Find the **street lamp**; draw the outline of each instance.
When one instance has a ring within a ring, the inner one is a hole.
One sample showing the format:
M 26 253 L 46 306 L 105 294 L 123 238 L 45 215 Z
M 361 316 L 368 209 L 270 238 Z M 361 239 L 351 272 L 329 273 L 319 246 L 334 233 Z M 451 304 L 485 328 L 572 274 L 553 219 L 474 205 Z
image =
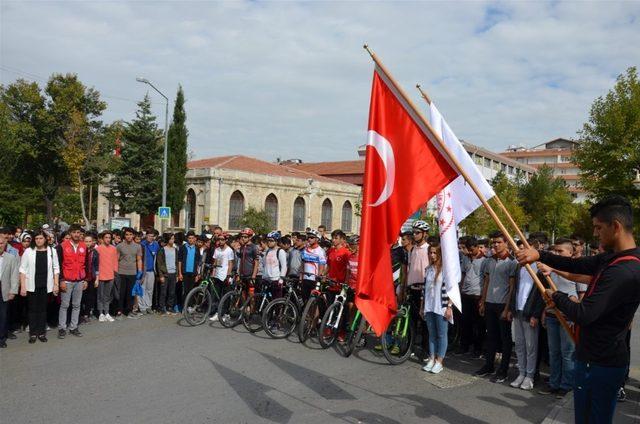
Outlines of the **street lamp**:
M 151 83 L 148 79 L 140 77 L 136 77 L 136 81 L 149 85 L 152 88 L 165 99 L 166 106 L 165 109 L 165 118 L 164 141 L 163 170 L 162 183 L 162 206 L 165 207 L 167 206 L 167 173 L 168 139 L 168 97 L 166 96 Z

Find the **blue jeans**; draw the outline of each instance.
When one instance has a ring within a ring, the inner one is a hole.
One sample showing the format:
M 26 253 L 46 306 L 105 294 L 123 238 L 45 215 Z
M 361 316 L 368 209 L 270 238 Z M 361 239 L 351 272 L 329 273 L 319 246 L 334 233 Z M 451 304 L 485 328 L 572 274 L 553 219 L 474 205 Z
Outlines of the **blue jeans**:
M 555 316 L 546 315 L 546 325 L 551 373 L 549 379 L 549 384 L 551 388 L 558 389 L 571 390 L 574 385 L 574 356 L 575 346 L 572 340 Z
M 447 350 L 448 338 L 447 336 L 448 332 L 448 321 L 441 315 L 432 312 L 428 312 L 424 315 L 428 330 L 428 340 L 430 356 L 441 358 L 444 358 Z
M 628 368 L 626 367 L 617 368 L 613 367 L 605 367 L 581 361 L 576 361 L 575 374 L 574 401 L 575 423 L 579 424 L 586 423 L 600 424 L 601 423 L 611 423 L 613 418 L 617 401 L 617 392 L 622 385 Z

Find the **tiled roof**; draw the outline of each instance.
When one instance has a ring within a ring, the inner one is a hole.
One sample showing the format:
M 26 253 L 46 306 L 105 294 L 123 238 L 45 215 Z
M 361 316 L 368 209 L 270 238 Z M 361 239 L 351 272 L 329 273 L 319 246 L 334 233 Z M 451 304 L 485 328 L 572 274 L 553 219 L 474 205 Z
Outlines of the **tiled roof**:
M 234 170 L 270 175 L 297 178 L 312 179 L 320 181 L 335 183 L 346 184 L 345 182 L 336 179 L 325 177 L 309 171 L 292 166 L 280 165 L 241 155 L 234 155 L 232 156 L 223 156 L 197 160 L 188 162 L 187 167 L 191 169 L 213 168 Z
M 321 162 L 311 163 L 303 163 L 292 165 L 295 168 L 322 175 L 337 175 L 360 174 L 364 173 L 365 160 L 354 160 L 352 161 Z

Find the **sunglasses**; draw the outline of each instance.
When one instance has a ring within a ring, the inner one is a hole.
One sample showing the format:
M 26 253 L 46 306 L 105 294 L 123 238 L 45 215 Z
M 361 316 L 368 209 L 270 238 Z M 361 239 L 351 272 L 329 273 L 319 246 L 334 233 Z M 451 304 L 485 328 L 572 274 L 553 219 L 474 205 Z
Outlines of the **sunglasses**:
M 265 241 L 270 242 L 275 242 L 275 239 L 268 239 Z

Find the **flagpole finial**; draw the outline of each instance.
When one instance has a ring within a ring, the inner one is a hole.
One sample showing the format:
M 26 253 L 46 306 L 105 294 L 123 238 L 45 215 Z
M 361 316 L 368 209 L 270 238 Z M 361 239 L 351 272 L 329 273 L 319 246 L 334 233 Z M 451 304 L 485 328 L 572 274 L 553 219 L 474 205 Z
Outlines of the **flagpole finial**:
M 424 90 L 422 90 L 420 83 L 416 84 L 416 87 L 425 101 L 429 104 L 431 104 L 431 100 Z
M 374 58 L 374 54 L 369 47 L 367 43 L 366 42 L 363 46 L 363 47 L 369 54 L 372 58 Z

